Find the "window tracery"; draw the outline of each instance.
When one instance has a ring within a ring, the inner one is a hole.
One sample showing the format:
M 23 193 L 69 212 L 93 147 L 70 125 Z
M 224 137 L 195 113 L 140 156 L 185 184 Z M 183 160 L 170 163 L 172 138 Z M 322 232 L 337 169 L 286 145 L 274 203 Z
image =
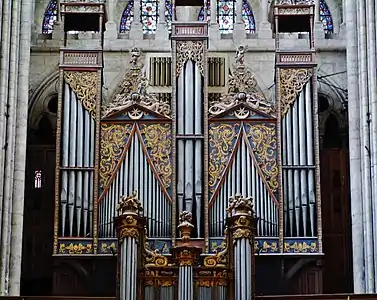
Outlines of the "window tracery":
M 143 32 L 147 34 L 152 34 L 156 31 L 159 18 L 159 12 L 158 8 L 159 2 L 158 0 L 142 0 L 140 9 L 141 11 L 140 17 L 143 28 Z M 134 19 L 134 0 L 130 0 L 124 10 L 121 18 L 120 27 L 120 33 L 126 33 L 131 29 L 131 25 Z M 171 0 L 165 0 L 165 15 L 166 25 L 169 31 L 171 30 L 172 16 L 172 5 Z
M 325 33 L 333 33 L 333 21 L 331 13 L 329 8 L 325 0 L 320 0 L 320 19 L 323 25 Z
M 45 11 L 44 16 L 42 27 L 42 33 L 45 34 L 51 34 L 53 31 L 54 23 L 57 19 L 58 12 L 57 5 L 57 0 L 51 0 L 48 5 Z
M 222 34 L 232 33 L 235 21 L 235 0 L 217 0 L 217 21 L 219 25 L 219 28 Z M 255 21 L 253 13 L 251 8 L 247 0 L 243 0 L 242 5 L 242 18 L 245 25 L 245 30 L 249 33 L 255 33 Z M 210 5 L 210 1 L 207 1 L 207 21 L 209 21 L 211 13 Z M 199 13 L 198 20 L 203 22 L 204 18 L 204 10 L 203 6 Z

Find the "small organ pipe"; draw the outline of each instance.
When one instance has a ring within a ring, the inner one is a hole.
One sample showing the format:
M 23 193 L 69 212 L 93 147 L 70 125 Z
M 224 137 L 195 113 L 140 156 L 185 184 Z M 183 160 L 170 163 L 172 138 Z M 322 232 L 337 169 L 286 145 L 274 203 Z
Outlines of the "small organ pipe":
M 253 197 L 255 204 L 255 210 L 256 214 L 260 219 L 257 226 L 257 231 L 259 236 L 278 236 L 278 206 L 263 180 L 259 174 L 257 168 L 254 163 L 254 158 L 251 157 L 249 150 L 248 142 L 246 137 L 242 136 L 239 144 L 235 150 L 233 163 L 229 167 L 228 172 L 225 176 L 224 181 L 217 194 L 211 201 L 210 212 L 210 236 L 215 237 L 223 236 L 225 220 L 226 220 L 226 199 L 235 194 L 246 190 L 248 196 Z
M 171 204 L 167 197 L 163 191 L 148 162 L 137 134 L 135 134 L 130 143 L 130 147 L 126 153 L 124 159 L 121 163 L 112 183 L 101 197 L 99 205 L 99 217 L 100 233 L 101 237 L 115 237 L 115 230 L 113 219 L 116 215 L 116 207 L 120 197 L 124 195 L 128 195 L 135 189 L 137 190 L 144 209 L 144 214 L 147 219 L 146 223 L 150 237 L 167 237 L 171 235 Z

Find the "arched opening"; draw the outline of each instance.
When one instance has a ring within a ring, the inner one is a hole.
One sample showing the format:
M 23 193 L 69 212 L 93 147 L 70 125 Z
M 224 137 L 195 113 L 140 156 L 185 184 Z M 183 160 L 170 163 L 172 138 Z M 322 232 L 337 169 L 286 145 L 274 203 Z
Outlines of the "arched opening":
M 347 119 L 343 112 L 333 103 L 326 97 L 319 95 L 319 107 L 321 123 L 321 150 L 320 154 L 321 160 L 321 182 L 323 245 L 325 255 L 324 259 L 323 282 L 323 292 L 327 294 L 352 292 L 352 269 L 350 204 L 349 191 L 349 163 L 348 140 L 348 133 L 345 120 Z
M 45 98 L 42 107 L 36 112 L 32 112 L 32 118 L 35 123 L 31 126 L 29 121 L 26 167 L 25 202 L 24 214 L 22 275 L 21 294 L 30 296 L 35 295 L 42 296 L 47 295 L 51 295 L 53 284 L 53 262 L 52 258 L 53 232 L 54 195 L 55 185 L 55 133 L 58 97 L 56 93 Z

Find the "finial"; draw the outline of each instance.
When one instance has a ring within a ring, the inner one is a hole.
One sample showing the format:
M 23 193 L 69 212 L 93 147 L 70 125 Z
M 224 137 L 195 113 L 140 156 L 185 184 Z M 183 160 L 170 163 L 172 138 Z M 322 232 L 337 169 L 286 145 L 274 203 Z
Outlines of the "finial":
M 130 51 L 131 55 L 131 59 L 130 64 L 131 64 L 131 68 L 137 68 L 138 60 L 141 54 L 141 51 L 137 48 L 132 48 Z
M 137 191 L 133 191 L 131 195 L 129 196 L 121 196 L 118 204 L 117 209 L 119 215 L 122 215 L 126 213 L 140 214 L 143 210 L 140 200 L 138 199 L 138 195 Z
M 240 194 L 237 193 L 236 195 L 229 198 L 229 202 L 228 206 L 227 211 L 229 215 L 252 215 L 254 214 L 253 207 L 253 201 L 252 197 L 244 197 Z
M 191 238 L 191 231 L 193 230 L 194 226 L 191 224 L 192 220 L 192 213 L 188 211 L 182 211 L 179 216 L 180 225 L 178 227 L 181 233 L 182 242 L 185 244 L 189 242 Z

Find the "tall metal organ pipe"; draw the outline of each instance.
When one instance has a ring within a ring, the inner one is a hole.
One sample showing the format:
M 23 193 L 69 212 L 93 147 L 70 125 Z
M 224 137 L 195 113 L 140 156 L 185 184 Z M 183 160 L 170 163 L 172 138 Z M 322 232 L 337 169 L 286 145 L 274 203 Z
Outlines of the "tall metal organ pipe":
M 61 175 L 61 194 L 60 198 L 61 210 L 61 232 L 62 236 L 68 236 L 85 237 L 92 232 L 93 199 L 94 177 L 94 141 L 95 121 L 90 114 L 84 107 L 71 89 L 68 84 L 64 84 L 64 89 L 62 125 L 62 152 Z
M 283 168 L 284 200 L 285 235 L 289 236 L 315 236 L 316 232 L 315 166 L 314 159 L 313 120 L 313 102 L 312 97 L 311 82 L 308 82 L 299 95 L 293 105 L 282 119 L 282 142 L 283 146 L 282 150 Z
M 203 105 L 202 82 L 202 76 L 199 67 L 192 61 L 188 59 L 178 79 L 177 120 L 177 159 L 178 163 L 177 168 L 177 187 L 178 207 L 179 211 L 187 210 L 193 213 L 197 232 L 197 237 L 201 235 L 202 200 L 203 196 L 202 184 L 203 168 L 202 154 L 203 144 Z

